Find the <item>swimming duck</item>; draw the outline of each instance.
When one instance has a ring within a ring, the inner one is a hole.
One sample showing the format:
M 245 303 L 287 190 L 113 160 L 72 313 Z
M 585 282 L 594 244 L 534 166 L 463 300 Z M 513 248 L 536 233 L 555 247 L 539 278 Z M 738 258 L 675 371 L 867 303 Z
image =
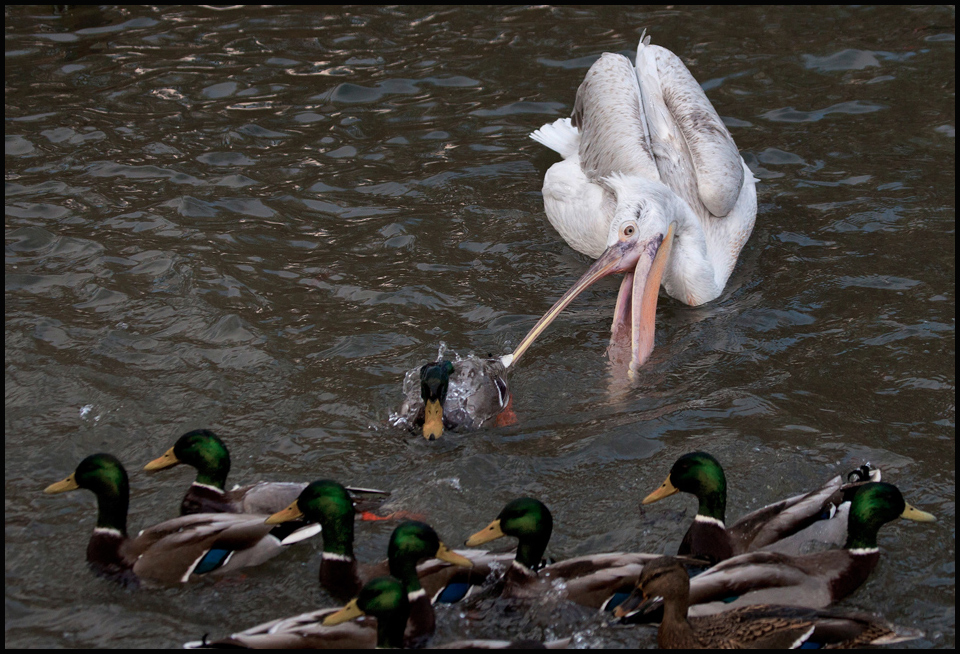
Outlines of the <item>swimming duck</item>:
M 510 408 L 511 399 L 506 376 L 506 368 L 500 359 L 482 359 L 471 355 L 455 362 L 440 360 L 407 372 L 403 385 L 404 401 L 396 413 L 391 416 L 391 423 L 411 429 L 422 426 L 422 434 L 428 440 L 438 440 L 445 429 L 475 430 L 492 421 L 498 426 L 511 424 L 517 419 Z
M 370 580 L 347 605 L 339 609 L 324 609 L 274 621 L 234 634 L 227 638 L 202 645 L 216 647 L 231 646 L 261 649 L 350 649 L 403 648 L 405 631 L 410 611 L 410 604 L 403 584 L 392 576 L 381 576 Z M 186 643 L 186 649 L 200 644 Z
M 691 579 L 689 601 L 691 615 L 707 615 L 757 604 L 771 604 L 823 608 L 849 595 L 865 582 L 879 561 L 878 532 L 883 525 L 899 517 L 920 522 L 935 521 L 935 517 L 906 503 L 896 486 L 883 482 L 868 482 L 858 488 L 850 505 L 845 548 L 803 555 L 791 556 L 776 552 L 752 552 L 727 559 Z M 640 613 L 631 618 L 636 621 L 645 621 Z
M 353 600 L 341 609 L 325 609 L 263 624 L 218 641 L 186 644 L 185 648 L 235 646 L 248 648 L 297 649 L 315 648 L 328 649 L 400 648 L 405 645 L 404 632 L 410 610 L 410 604 L 403 583 L 391 576 L 381 576 L 370 580 Z M 460 648 L 503 649 L 514 647 L 519 644 L 506 641 L 459 641 L 442 645 L 444 649 Z M 556 641 L 536 646 L 551 648 L 565 646 L 568 641 Z
M 402 633 L 403 618 L 408 609 L 404 602 L 402 587 L 396 579 L 390 576 L 375 578 L 368 583 L 357 597 L 336 613 L 325 618 L 324 624 L 330 626 L 336 625 L 367 615 L 377 617 L 378 623 L 377 647 L 394 647 Z M 565 648 L 570 639 L 545 642 L 535 641 L 510 641 L 476 640 L 457 641 L 446 643 L 437 647 L 445 649 L 540 649 Z M 381 624 L 386 626 L 381 632 Z
M 505 536 L 515 537 L 519 540 L 515 559 L 503 577 L 500 597 L 530 599 L 541 595 L 553 581 L 560 582 L 564 597 L 581 605 L 604 610 L 611 609 L 630 592 L 646 562 L 659 558 L 660 554 L 630 553 L 609 553 L 585 556 L 545 565 L 542 559 L 552 532 L 552 514 L 542 502 L 533 498 L 522 498 L 510 501 L 487 527 L 471 536 L 465 544 L 469 547 L 480 545 Z
M 230 456 L 226 444 L 213 432 L 205 428 L 188 432 L 179 438 L 176 443 L 161 456 L 147 463 L 143 470 L 152 471 L 165 469 L 181 464 L 189 465 L 197 470 L 197 476 L 184 497 L 180 509 L 181 516 L 199 513 L 228 513 L 271 514 L 281 510 L 295 500 L 307 485 L 306 483 L 266 482 L 225 490 L 226 479 L 231 467 Z M 354 495 L 389 495 L 388 491 L 374 489 L 346 487 Z
M 897 643 L 922 637 L 922 632 L 897 627 L 868 614 L 843 611 L 825 611 L 792 606 L 758 605 L 744 607 L 718 615 L 703 617 L 688 617 L 691 581 L 683 567 L 670 556 L 647 563 L 639 578 L 637 592 L 615 610 L 615 615 L 621 617 L 642 609 L 645 602 L 663 602 L 664 616 L 658 630 L 658 645 L 662 648 L 678 649 L 701 648 L 763 648 L 772 649 L 820 646 L 848 647 Z
M 320 568 L 320 584 L 334 596 L 344 601 L 356 596 L 362 586 L 362 579 L 390 573 L 388 562 L 363 566 L 357 563 L 353 551 L 355 509 L 345 487 L 331 480 L 319 480 L 308 485 L 294 503 L 269 518 L 271 524 L 285 524 L 290 521 L 307 521 L 321 525 L 323 536 L 323 551 Z M 466 569 L 458 556 L 430 559 L 416 566 L 421 587 L 432 602 L 453 603 L 467 594 L 474 585 L 481 584 L 496 563 L 508 564 L 513 554 L 492 554 L 484 552 L 464 551 L 473 566 Z
M 53 494 L 82 489 L 91 490 L 98 498 L 97 523 L 87 548 L 87 561 L 96 574 L 135 587 L 144 581 L 168 584 L 181 583 L 209 575 L 218 576 L 249 566 L 257 565 L 279 554 L 284 546 L 302 540 L 319 532 L 315 524 L 291 533 L 282 539 L 271 533 L 273 527 L 264 523 L 265 516 L 206 513 L 186 516 L 166 521 L 142 531 L 136 538 L 129 539 L 126 529 L 129 495 L 128 476 L 122 464 L 113 455 L 101 453 L 87 456 L 69 477 L 46 488 L 44 493 Z
M 725 527 L 726 483 L 724 472 L 719 462 L 707 452 L 693 452 L 680 457 L 673 465 L 667 478 L 660 487 L 641 501 L 644 505 L 659 501 L 678 492 L 693 493 L 699 500 L 698 511 L 678 550 L 678 555 L 690 555 L 716 563 L 732 556 L 762 549 L 790 554 L 799 554 L 805 545 L 815 540 L 828 542 L 833 546 L 840 546 L 846 537 L 847 503 L 859 484 L 868 480 L 879 481 L 881 472 L 866 465 L 847 476 L 857 480 L 845 485 L 839 475 L 827 482 L 819 489 L 766 506 L 743 517 L 729 527 Z
M 320 584 L 339 599 L 355 597 L 362 586 L 362 580 L 385 574 L 392 574 L 404 583 L 411 603 L 410 638 L 416 640 L 431 636 L 435 628 L 435 619 L 431 599 L 436 584 L 444 583 L 448 576 L 444 563 L 465 568 L 473 567 L 470 560 L 448 549 L 430 526 L 418 521 L 404 521 L 394 530 L 389 541 L 387 562 L 360 568 L 353 554 L 354 510 L 346 489 L 338 483 L 327 480 L 318 480 L 308 485 L 293 504 L 267 519 L 267 524 L 276 524 L 303 519 L 321 524 L 324 545 L 320 569 Z M 437 563 L 428 562 L 419 566 L 426 559 L 440 559 Z

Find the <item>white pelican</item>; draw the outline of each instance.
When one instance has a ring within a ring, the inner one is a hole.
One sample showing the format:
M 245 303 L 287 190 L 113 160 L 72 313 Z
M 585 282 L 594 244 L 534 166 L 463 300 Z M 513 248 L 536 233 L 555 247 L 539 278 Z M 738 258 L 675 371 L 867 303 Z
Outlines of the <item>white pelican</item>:
M 542 189 L 548 220 L 572 248 L 597 259 L 587 272 L 540 320 L 512 353 L 501 358 L 509 369 L 536 338 L 577 295 L 600 278 L 615 273 L 626 273 L 620 288 L 612 328 L 610 359 L 619 360 L 628 351 L 631 372 L 646 361 L 653 348 L 656 304 L 661 281 L 668 295 L 694 307 L 719 297 L 755 224 L 757 204 L 755 182 L 730 134 L 696 80 L 677 56 L 662 47 L 649 45 L 649 37 L 641 36 L 634 67 L 623 55 L 605 53 L 591 66 L 578 90 L 572 117 L 558 120 L 533 132 L 530 137 L 564 157 L 547 171 Z

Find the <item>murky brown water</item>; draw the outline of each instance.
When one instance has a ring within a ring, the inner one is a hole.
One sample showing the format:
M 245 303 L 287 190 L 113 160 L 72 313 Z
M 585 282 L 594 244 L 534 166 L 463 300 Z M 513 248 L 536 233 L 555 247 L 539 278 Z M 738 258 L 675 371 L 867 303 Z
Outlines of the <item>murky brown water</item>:
M 235 581 L 155 592 L 130 593 L 90 576 L 83 555 L 95 513 L 89 493 L 50 498 L 39 492 L 94 451 L 111 451 L 132 469 L 131 530 L 174 516 L 190 476 L 187 469 L 150 477 L 136 470 L 190 428 L 210 427 L 227 438 L 234 454 L 232 481 L 333 479 L 395 489 L 394 506 L 425 514 L 446 541 L 456 543 L 491 520 L 506 501 L 523 494 L 538 496 L 554 510 L 556 528 L 550 551 L 557 558 L 618 549 L 673 552 L 695 511 L 693 500 L 676 498 L 638 513 L 638 500 L 658 484 L 679 454 L 705 448 L 724 462 L 731 486 L 730 517 L 807 488 L 866 459 L 882 466 L 910 502 L 939 516 L 937 525 L 891 524 L 881 531 L 882 562 L 869 582 L 845 603 L 927 631 L 923 647 L 954 647 L 955 349 L 955 18 L 953 9 L 890 8 L 657 10 L 360 8 L 333 14 L 303 9 L 78 9 L 61 16 L 6 8 L 5 642 L 6 646 L 167 647 L 332 603 L 316 586 L 316 550 L 304 546 Z M 519 424 L 429 442 L 385 426 L 405 370 L 434 356 L 441 341 L 462 354 L 505 353 L 585 269 L 588 261 L 563 244 L 544 218 L 539 188 L 554 155 L 526 137 L 531 130 L 568 113 L 584 72 L 603 50 L 632 54 L 642 29 L 683 58 L 728 123 L 747 162 L 760 179 L 758 225 L 722 298 L 702 308 L 661 300 L 656 351 L 633 389 L 612 385 L 604 353 L 617 282 L 613 279 L 584 294 L 526 356 L 511 378 Z M 652 629 L 605 627 L 582 616 L 549 624 L 549 635 L 576 634 L 581 645 L 650 646 Z M 539 635 L 536 620 L 491 618 L 471 625 L 444 609 L 439 640 L 465 635 Z M 391 523 L 360 526 L 358 556 L 380 559 Z

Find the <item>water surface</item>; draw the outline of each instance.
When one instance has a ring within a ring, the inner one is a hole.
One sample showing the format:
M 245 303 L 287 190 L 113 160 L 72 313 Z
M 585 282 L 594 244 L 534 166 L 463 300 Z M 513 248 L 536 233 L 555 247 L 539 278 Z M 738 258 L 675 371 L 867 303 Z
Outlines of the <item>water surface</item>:
M 935 525 L 898 522 L 881 530 L 882 560 L 871 580 L 845 603 L 927 632 L 919 647 L 954 647 L 955 349 L 955 32 L 953 8 L 744 8 L 627 10 L 619 8 L 242 8 L 78 8 L 52 15 L 44 8 L 6 8 L 5 642 L 7 646 L 166 647 L 334 603 L 316 584 L 316 547 L 301 547 L 234 581 L 134 594 L 92 577 L 83 559 L 95 512 L 89 493 L 47 497 L 40 492 L 96 450 L 114 452 L 132 472 L 130 531 L 174 516 L 190 476 L 184 468 L 151 477 L 138 470 L 191 428 L 209 427 L 227 439 L 233 454 L 232 482 L 320 478 L 395 489 L 391 506 L 424 514 L 448 543 L 459 544 L 519 495 L 535 495 L 552 507 L 556 526 L 549 551 L 556 559 L 616 549 L 673 553 L 697 508 L 685 495 L 637 510 L 680 454 L 703 448 L 724 462 L 730 487 L 729 520 L 870 460 L 917 506 L 939 516 Z M 603 356 L 618 282 L 610 279 L 583 294 L 528 353 L 511 378 L 518 424 L 430 442 L 386 426 L 405 371 L 432 358 L 441 342 L 462 355 L 508 352 L 590 263 L 565 245 L 545 220 L 540 192 L 543 174 L 557 158 L 527 137 L 534 128 L 570 113 L 577 87 L 590 64 L 605 50 L 633 56 L 642 30 L 683 59 L 716 106 L 760 183 L 758 224 L 722 297 L 698 309 L 661 299 L 655 353 L 632 388 L 615 384 Z M 561 608 L 468 621 L 444 609 L 438 637 L 575 635 L 581 646 L 653 646 L 652 629 L 605 627 L 591 615 Z M 380 559 L 393 524 L 359 526 L 357 556 Z

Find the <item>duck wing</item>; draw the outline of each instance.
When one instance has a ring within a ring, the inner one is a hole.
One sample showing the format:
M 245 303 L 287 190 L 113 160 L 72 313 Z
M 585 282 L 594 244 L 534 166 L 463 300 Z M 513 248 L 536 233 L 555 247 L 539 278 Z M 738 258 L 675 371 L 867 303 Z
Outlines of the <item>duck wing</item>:
M 269 535 L 273 527 L 264 523 L 268 515 L 256 515 L 222 513 L 218 514 L 194 514 L 167 521 L 145 530 L 136 538 L 128 542 L 123 554 L 132 564 L 133 571 L 140 578 L 169 584 L 182 583 L 205 574 L 222 575 L 247 566 L 257 565 L 279 554 L 283 546 L 280 540 Z
M 761 508 L 741 518 L 728 529 L 735 551 L 740 553 L 758 550 L 808 527 L 813 523 L 825 517 L 824 512 L 829 510 L 835 495 L 842 487 L 842 478 L 838 475 L 816 490 L 789 498 Z
M 860 468 L 848 474 L 848 478 L 857 477 L 861 480 L 845 483 L 839 475 L 829 480 L 816 490 L 780 501 L 757 510 L 741 518 L 728 529 L 736 554 L 760 550 L 780 552 L 784 554 L 799 555 L 815 544 L 822 546 L 842 547 L 846 540 L 850 501 L 858 488 L 869 481 L 880 481 L 881 470 L 866 464 Z
M 238 488 L 228 491 L 227 495 L 238 508 L 240 513 L 251 514 L 263 514 L 270 515 L 284 509 L 296 500 L 307 484 L 303 483 L 281 482 L 260 482 L 255 484 Z
M 515 552 L 493 553 L 481 550 L 456 550 L 455 552 L 473 561 L 473 567 L 469 568 L 460 567 L 439 559 L 432 559 L 425 561 L 417 566 L 417 572 L 422 586 L 432 603 L 455 603 L 465 598 L 482 585 L 494 574 L 508 569 L 515 557 Z
M 760 605 L 741 608 L 721 615 L 691 618 L 689 622 L 700 642 L 706 647 L 783 649 L 846 648 L 868 645 L 893 644 L 922 637 L 922 632 L 897 626 L 887 622 L 879 616 L 861 612 L 838 610 L 818 610 L 802 607 Z
M 540 576 L 571 579 L 586 576 L 607 569 L 631 565 L 641 565 L 663 556 L 659 554 L 614 552 L 572 558 L 551 564 L 538 571 Z
M 237 509 L 237 512 L 251 514 L 272 514 L 282 510 L 298 499 L 299 495 L 307 485 L 306 483 L 282 482 L 259 482 L 259 483 L 231 490 L 226 495 Z M 383 501 L 384 497 L 389 496 L 391 491 L 369 488 L 345 486 L 347 490 L 355 500 L 355 504 L 364 504 L 363 508 L 377 508 Z
M 340 609 L 323 609 L 265 623 L 220 640 L 185 643 L 184 648 L 189 649 L 201 647 L 236 647 L 262 649 L 372 649 L 377 647 L 376 618 L 364 616 L 335 626 L 326 626 L 322 624 L 325 617 L 338 611 Z
M 847 550 L 834 550 L 806 556 L 788 556 L 771 552 L 756 552 L 737 556 L 722 562 L 704 573 L 691 578 L 690 591 L 690 615 L 706 615 L 757 604 L 774 604 L 819 608 L 826 607 L 838 598 L 834 591 L 841 579 L 854 573 L 856 564 Z

